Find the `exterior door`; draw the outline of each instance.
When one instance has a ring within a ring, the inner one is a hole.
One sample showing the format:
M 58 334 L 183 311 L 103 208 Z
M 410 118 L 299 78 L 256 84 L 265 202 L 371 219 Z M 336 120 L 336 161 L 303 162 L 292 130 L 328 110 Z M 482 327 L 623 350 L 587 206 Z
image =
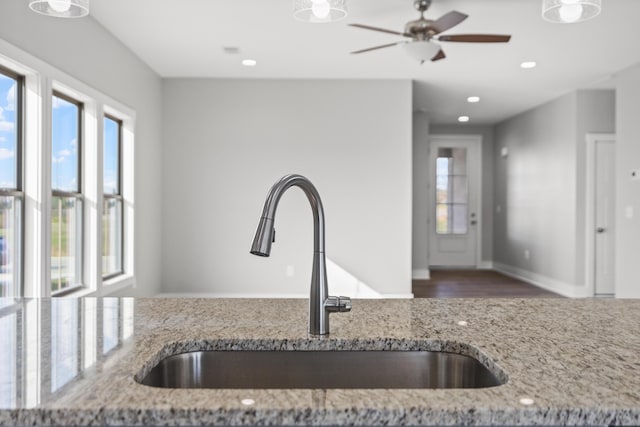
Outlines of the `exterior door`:
M 615 293 L 614 280 L 614 268 L 615 258 L 614 247 L 615 223 L 615 141 L 603 139 L 595 141 L 595 231 L 595 269 L 594 273 L 595 281 L 595 293 L 599 295 L 611 295 Z
M 481 187 L 480 159 L 481 137 L 444 137 L 432 136 L 430 148 L 430 159 L 431 181 L 430 185 L 429 248 L 429 266 L 476 267 L 478 263 L 478 251 L 480 215 L 478 195 Z

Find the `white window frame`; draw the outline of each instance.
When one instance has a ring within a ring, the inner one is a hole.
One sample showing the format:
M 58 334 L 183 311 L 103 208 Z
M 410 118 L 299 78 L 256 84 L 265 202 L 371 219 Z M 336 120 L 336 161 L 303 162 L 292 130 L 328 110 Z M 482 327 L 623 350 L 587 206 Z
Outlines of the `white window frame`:
M 78 268 L 81 275 L 81 282 L 73 285 L 67 289 L 61 289 L 51 296 L 66 296 L 71 295 L 78 291 L 82 291 L 85 287 L 86 279 L 84 272 L 86 266 L 85 262 L 90 261 L 90 258 L 84 256 L 85 252 L 85 244 L 91 243 L 91 239 L 86 237 L 85 222 L 85 217 L 84 213 L 87 205 L 84 195 L 85 163 L 84 155 L 85 147 L 85 121 L 87 117 L 85 113 L 86 106 L 85 104 L 86 100 L 77 99 L 74 95 L 70 95 L 64 88 L 58 88 L 54 81 L 52 96 L 64 100 L 74 105 L 78 108 L 78 133 L 78 170 L 77 175 L 79 184 L 77 192 L 71 192 L 52 189 L 51 197 L 75 198 L 76 202 L 80 201 L 82 215 L 80 227 L 80 231 L 82 242 L 80 251 L 82 255 Z M 49 281 L 51 287 L 51 277 Z M 52 222 L 50 218 L 49 224 Z
M 16 233 L 19 237 L 19 245 L 17 254 L 13 254 L 19 261 L 18 267 L 14 273 L 13 296 L 17 296 L 23 293 L 24 285 L 24 250 L 25 230 L 24 217 L 25 203 L 24 180 L 24 154 L 25 150 L 24 125 L 24 115 L 25 117 L 24 103 L 26 80 L 25 76 L 10 67 L 5 67 L 0 61 L 0 73 L 4 74 L 8 72 L 8 77 L 16 79 L 17 111 L 17 128 L 16 160 L 16 188 L 12 190 L 0 190 L 0 197 L 12 197 L 20 201 L 20 212 L 19 229 Z
M 69 75 L 5 41 L 0 38 L 0 65 L 25 76 L 23 159 L 24 224 L 23 297 L 51 297 L 50 257 L 51 233 L 50 211 L 52 191 L 51 180 L 51 115 L 53 90 L 62 93 L 83 103 L 83 142 L 81 179 L 83 183 L 84 209 L 83 287 L 64 296 L 104 296 L 135 286 L 134 253 L 134 184 L 134 151 L 136 114 L 134 110 Z M 102 276 L 102 237 L 101 230 L 103 191 L 103 118 L 105 113 L 122 120 L 122 180 L 123 212 L 123 274 L 103 281 Z

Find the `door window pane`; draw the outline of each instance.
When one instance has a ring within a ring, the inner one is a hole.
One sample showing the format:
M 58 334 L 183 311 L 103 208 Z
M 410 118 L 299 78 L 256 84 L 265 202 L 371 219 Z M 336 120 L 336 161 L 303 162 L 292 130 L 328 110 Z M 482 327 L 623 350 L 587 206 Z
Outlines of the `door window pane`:
M 437 234 L 466 234 L 468 230 L 468 188 L 467 163 L 467 148 L 453 148 L 439 147 L 436 162 L 436 218 L 435 225 Z
M 0 297 L 11 297 L 20 295 L 19 291 L 21 258 L 20 233 L 21 227 L 21 199 L 17 197 L 4 197 L 0 196 Z
M 74 197 L 54 197 L 52 199 L 52 210 L 51 215 L 52 219 L 51 260 L 51 267 L 52 293 L 56 293 L 81 284 L 81 261 L 82 251 L 81 230 L 82 204 L 81 200 Z
M 122 237 L 123 233 L 122 226 L 122 201 L 114 198 L 109 198 L 104 200 L 103 205 L 103 246 L 102 269 L 103 276 L 107 276 L 119 273 L 123 271 L 122 266 Z
M 79 118 L 80 106 L 66 99 L 54 95 L 52 101 L 52 189 L 60 191 L 78 193 L 80 188 L 79 177 L 79 157 L 78 153 L 79 131 Z
M 465 204 L 457 204 L 452 206 L 452 228 L 451 232 L 454 234 L 467 234 L 467 216 L 468 206 Z
M 0 189 L 14 190 L 18 189 L 18 132 L 19 128 L 18 119 L 18 79 L 5 75 L 0 69 Z

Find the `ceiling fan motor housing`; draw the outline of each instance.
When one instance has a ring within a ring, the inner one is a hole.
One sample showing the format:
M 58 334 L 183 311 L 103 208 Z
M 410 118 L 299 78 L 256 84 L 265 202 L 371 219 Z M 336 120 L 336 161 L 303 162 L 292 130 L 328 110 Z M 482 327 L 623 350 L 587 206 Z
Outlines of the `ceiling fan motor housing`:
M 433 29 L 432 25 L 434 21 L 422 18 L 408 22 L 405 27 L 405 33 L 411 35 L 414 40 L 429 40 L 436 33 Z

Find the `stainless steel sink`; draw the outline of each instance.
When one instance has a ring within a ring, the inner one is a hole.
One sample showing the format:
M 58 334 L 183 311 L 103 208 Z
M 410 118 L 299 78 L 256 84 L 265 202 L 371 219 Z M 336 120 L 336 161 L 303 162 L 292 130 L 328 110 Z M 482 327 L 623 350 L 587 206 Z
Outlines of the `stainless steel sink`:
M 474 358 L 464 355 L 442 352 L 420 351 L 201 351 L 179 354 L 165 358 L 142 379 L 141 383 L 149 386 L 171 388 L 279 389 L 323 389 L 332 388 L 351 389 L 355 388 L 374 389 L 401 388 L 405 389 L 428 388 L 480 388 L 497 386 L 501 384 L 494 374 Z

